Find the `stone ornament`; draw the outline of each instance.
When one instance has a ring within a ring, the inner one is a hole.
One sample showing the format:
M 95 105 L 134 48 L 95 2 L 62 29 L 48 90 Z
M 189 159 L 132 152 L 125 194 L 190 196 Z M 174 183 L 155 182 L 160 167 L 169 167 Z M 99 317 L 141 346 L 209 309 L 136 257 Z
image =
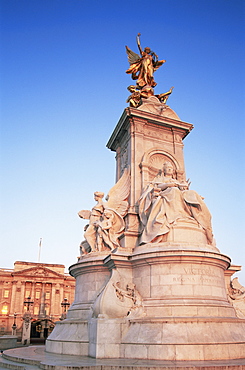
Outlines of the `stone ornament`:
M 128 280 L 126 276 L 120 275 L 116 269 L 112 269 L 112 274 L 109 281 L 99 294 L 93 306 L 93 312 L 92 316 L 102 318 L 131 318 L 129 319 L 141 317 L 145 315 L 142 298 L 140 294 L 136 288 L 135 284 Z
M 125 289 L 121 288 L 121 284 L 120 281 L 119 281 L 112 285 L 114 286 L 117 298 L 122 302 L 126 301 L 127 299 L 131 300 L 131 304 L 132 304 L 127 314 L 127 316 L 131 318 L 134 317 L 140 317 L 143 315 L 145 315 L 143 305 L 142 298 L 140 294 L 137 290 L 135 284 L 131 283 L 127 284 Z

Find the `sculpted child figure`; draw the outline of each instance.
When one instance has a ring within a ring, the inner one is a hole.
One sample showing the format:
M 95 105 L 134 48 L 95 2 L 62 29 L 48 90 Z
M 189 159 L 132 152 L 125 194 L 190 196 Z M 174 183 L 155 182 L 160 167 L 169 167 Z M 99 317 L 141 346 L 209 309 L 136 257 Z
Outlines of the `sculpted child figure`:
M 201 196 L 193 190 L 189 190 L 189 182 L 180 182 L 174 178 L 174 170 L 173 165 L 169 162 L 165 162 L 163 166 L 163 176 L 157 176 L 147 187 L 139 199 L 139 215 L 144 228 L 141 238 L 141 244 L 155 242 L 161 242 L 163 239 L 163 235 L 167 234 L 170 230 L 170 228 L 174 226 L 178 220 L 193 219 L 205 230 L 208 244 L 212 244 L 213 238 L 211 223 L 211 215 Z
M 103 220 L 99 222 L 95 222 L 98 228 L 98 237 L 97 242 L 99 251 L 102 251 L 106 248 L 104 247 L 108 247 L 112 250 L 120 246 L 118 241 L 118 237 L 121 232 L 123 231 L 124 227 L 124 222 L 122 217 L 114 211 L 113 210 L 105 209 L 103 216 Z

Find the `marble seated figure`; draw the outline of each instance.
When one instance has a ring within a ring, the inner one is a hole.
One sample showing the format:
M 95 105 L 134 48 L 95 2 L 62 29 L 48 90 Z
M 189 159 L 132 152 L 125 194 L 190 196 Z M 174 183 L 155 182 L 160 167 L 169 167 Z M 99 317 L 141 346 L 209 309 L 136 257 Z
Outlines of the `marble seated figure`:
M 169 233 L 170 229 L 175 227 L 179 221 L 193 221 L 203 229 L 206 235 L 208 244 L 213 244 L 213 236 L 211 224 L 211 215 L 201 196 L 193 190 L 189 189 L 189 182 L 180 182 L 174 178 L 174 168 L 170 162 L 165 162 L 163 166 L 163 174 L 157 175 L 153 181 L 147 185 L 139 200 L 139 214 L 141 222 L 143 226 L 143 230 L 140 241 L 140 244 L 152 243 L 158 243 L 163 241 L 163 236 Z

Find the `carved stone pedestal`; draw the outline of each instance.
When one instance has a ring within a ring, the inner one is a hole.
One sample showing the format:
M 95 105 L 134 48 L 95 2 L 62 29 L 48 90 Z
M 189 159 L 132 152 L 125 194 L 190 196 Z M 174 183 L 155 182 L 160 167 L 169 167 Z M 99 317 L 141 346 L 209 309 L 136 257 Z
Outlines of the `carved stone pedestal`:
M 238 358 L 244 358 L 245 348 L 245 321 L 237 318 L 234 309 L 228 302 L 224 279 L 224 271 L 229 265 L 229 258 L 219 253 L 198 251 L 190 246 L 176 246 L 171 245 L 145 246 L 137 248 L 132 257 L 134 281 L 138 290 L 142 294 L 145 316 L 131 320 L 127 331 L 122 339 L 125 358 L 136 358 L 170 360 L 214 360 Z
M 55 353 L 85 355 L 100 358 L 126 358 L 172 360 L 213 360 L 243 358 L 245 349 L 245 321 L 237 318 L 234 309 L 228 301 L 225 284 L 224 273 L 230 262 L 229 258 L 216 251 L 211 251 L 209 246 L 203 252 L 190 245 L 174 243 L 164 243 L 139 246 L 131 255 L 117 253 L 109 255 L 87 255 L 69 269 L 71 273 L 78 280 L 75 300 L 68 312 L 67 319 L 58 323 L 46 342 L 46 351 Z

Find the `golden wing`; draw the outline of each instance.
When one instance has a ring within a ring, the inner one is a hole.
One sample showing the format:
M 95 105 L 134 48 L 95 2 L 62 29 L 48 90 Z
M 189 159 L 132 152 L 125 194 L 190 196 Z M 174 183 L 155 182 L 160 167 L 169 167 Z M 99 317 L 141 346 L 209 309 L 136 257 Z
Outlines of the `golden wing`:
M 127 47 L 129 46 L 126 46 L 126 50 L 128 58 L 129 63 L 132 64 L 136 62 L 140 59 L 140 56 L 136 53 L 135 53 L 129 48 Z

